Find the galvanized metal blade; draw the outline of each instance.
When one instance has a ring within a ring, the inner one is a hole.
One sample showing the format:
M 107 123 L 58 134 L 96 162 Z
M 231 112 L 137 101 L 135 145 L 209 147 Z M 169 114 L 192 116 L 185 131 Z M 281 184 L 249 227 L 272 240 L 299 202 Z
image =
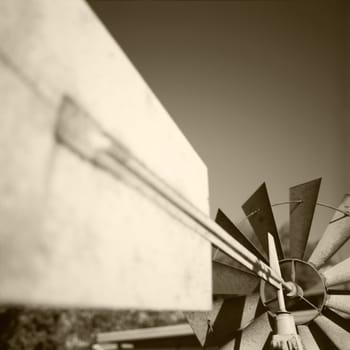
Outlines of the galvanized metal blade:
M 337 349 L 341 349 L 343 350 L 347 349 L 350 349 L 350 333 L 341 327 L 339 326 L 331 320 L 324 316 L 318 316 L 314 321 L 317 325 L 326 335 L 332 342 Z
M 328 288 L 329 287 L 334 286 L 345 283 L 350 282 L 350 258 L 347 258 L 341 262 L 329 268 L 322 272 L 324 279 L 325 277 L 325 282 Z
M 254 254 L 261 260 L 267 263 L 267 260 L 259 250 L 250 240 L 244 233 L 240 231 L 236 225 L 225 215 L 223 211 L 219 209 L 217 213 L 215 221 L 226 231 L 234 238 L 248 249 Z
M 333 311 L 327 307 L 324 307 L 323 311 L 322 309 L 322 314 L 329 319 L 335 323 L 340 327 L 344 329 L 349 332 L 350 330 L 350 320 L 349 318 L 345 318 L 341 316 L 337 313 Z
M 183 312 L 186 318 L 200 343 L 203 347 L 208 344 L 213 337 L 213 332 L 212 325 L 219 313 L 222 307 L 224 302 L 224 298 L 220 298 L 213 301 L 212 310 L 205 312 Z
M 327 307 L 347 314 L 350 315 L 350 296 L 349 294 L 345 295 L 335 295 L 329 294 L 326 301 L 326 305 Z
M 342 246 L 350 237 L 350 216 L 343 215 L 342 213 L 336 212 L 333 217 L 328 226 L 322 237 L 318 243 L 310 256 L 309 261 L 311 263 L 318 268 L 325 264 Z M 346 194 L 343 200 L 338 208 L 341 211 L 349 211 L 350 205 L 350 194 Z
M 317 179 L 312 181 L 295 186 L 290 188 L 290 226 L 289 230 L 290 244 L 290 252 L 289 250 L 290 257 L 294 258 L 303 259 L 305 251 L 313 218 L 321 181 L 321 179 Z
M 268 313 L 266 312 L 257 318 L 246 327 L 239 332 L 234 338 L 223 346 L 222 346 L 220 350 L 233 350 L 237 349 L 242 350 L 259 350 L 263 349 L 267 342 L 272 332 L 272 329 L 269 320 Z
M 234 268 L 239 269 L 248 273 L 250 273 L 253 271 L 252 270 L 246 267 L 237 261 L 235 260 L 225 253 L 218 249 L 217 248 L 214 252 L 212 259 L 213 261 L 225 264 L 226 265 Z
M 331 288 L 333 289 L 327 289 L 327 293 L 329 294 L 336 295 L 350 295 L 350 290 L 346 289 L 335 289 Z
M 213 294 L 228 295 L 232 296 L 235 295 L 248 295 L 254 292 L 257 288 L 260 280 L 255 274 L 244 271 L 227 265 L 219 262 L 213 261 L 213 269 L 212 273 L 213 281 Z
M 185 315 L 199 341 L 202 346 L 219 346 L 226 343 L 237 334 L 237 330 L 245 326 L 261 313 L 262 311 L 259 294 L 257 293 L 248 296 L 237 297 L 229 298 L 221 298 L 214 300 L 212 312 L 186 312 Z
M 323 350 L 337 349 L 333 343 L 329 338 L 317 324 L 314 321 L 308 324 L 309 329 L 311 332 L 320 349 Z
M 300 325 L 296 327 L 300 336 L 305 349 L 310 350 L 320 350 L 320 348 L 315 340 L 315 339 L 308 326 L 302 325 Z
M 247 216 L 266 253 L 268 253 L 268 249 L 267 234 L 269 232 L 273 235 L 276 245 L 278 256 L 280 260 L 284 258 L 284 254 L 274 218 L 265 182 L 257 190 L 242 206 L 243 210 Z

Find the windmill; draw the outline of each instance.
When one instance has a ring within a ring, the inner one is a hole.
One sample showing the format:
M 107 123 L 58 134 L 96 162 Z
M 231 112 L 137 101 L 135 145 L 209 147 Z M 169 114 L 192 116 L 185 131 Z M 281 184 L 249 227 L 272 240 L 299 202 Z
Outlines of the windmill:
M 221 249 L 213 260 L 214 304 L 211 312 L 188 314 L 191 324 L 202 344 L 214 344 L 233 349 L 261 349 L 274 329 L 274 317 L 282 310 L 281 322 L 277 322 L 277 335 L 284 316 L 292 328 L 296 319 L 298 333 L 307 348 L 317 348 L 314 334 L 323 339 L 325 333 L 336 347 L 345 349 L 350 342 L 348 321 L 337 312 L 350 312 L 349 295 L 333 286 L 350 280 L 347 260 L 321 273 L 320 268 L 350 236 L 349 214 L 346 210 L 349 198 L 338 209 L 344 216 L 334 218 L 310 258 L 303 257 L 321 181 L 317 180 L 291 188 L 291 255 L 285 259 L 273 217 L 271 205 L 264 185 L 244 204 L 243 208 L 265 251 L 261 252 L 220 211 L 215 222 L 209 218 L 207 169 L 165 110 L 120 49 L 83 1 L 6 0 L 1 2 L 0 23 L 1 78 L 0 83 L 2 122 L 0 137 L 0 163 L 2 171 L 0 178 L 0 247 L 0 302 L 14 304 L 35 303 L 41 305 L 73 307 L 206 310 L 211 307 L 211 246 Z M 323 301 L 316 305 L 307 298 L 308 291 L 298 282 L 302 269 L 308 269 L 323 286 Z M 300 303 L 315 310 L 313 318 L 298 322 L 297 313 Z
M 280 273 L 282 278 L 286 283 L 279 290 L 256 277 L 256 271 L 236 263 L 217 250 L 213 255 L 213 292 L 214 303 L 211 312 L 202 312 L 186 313 L 187 318 L 202 346 L 217 345 L 226 350 L 263 349 L 275 341 L 276 349 L 276 335 L 290 334 L 296 334 L 290 344 L 291 348 L 300 349 L 296 343 L 301 339 L 305 349 L 350 349 L 350 321 L 344 314 L 350 315 L 350 292 L 337 286 L 350 281 L 350 258 L 331 267 L 325 266 L 327 262 L 350 237 L 350 217 L 348 209 L 350 205 L 350 196 L 346 195 L 339 207 L 335 208 L 335 213 L 326 230 L 310 256 L 306 256 L 305 251 L 316 206 L 326 206 L 317 202 L 321 179 L 317 179 L 290 188 L 290 197 L 289 202 L 278 204 L 290 204 L 290 213 L 289 252 L 285 255 L 273 215 L 272 208 L 265 183 L 241 206 L 263 248 L 263 253 L 220 209 L 217 214 L 216 222 L 260 259 L 266 262 L 270 261 L 271 268 Z M 321 295 L 315 300 L 312 292 L 317 285 Z

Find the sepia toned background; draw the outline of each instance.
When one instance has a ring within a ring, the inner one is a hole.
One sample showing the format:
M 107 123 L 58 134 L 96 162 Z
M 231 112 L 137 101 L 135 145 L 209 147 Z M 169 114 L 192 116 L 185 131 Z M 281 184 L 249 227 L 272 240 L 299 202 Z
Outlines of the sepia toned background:
M 350 13 L 347 1 L 142 1 L 90 0 L 89 4 L 102 22 L 110 33 L 128 56 L 208 167 L 209 172 L 211 217 L 220 206 L 231 218 L 238 220 L 243 214 L 239 207 L 263 181 L 267 182 L 273 203 L 288 200 L 288 186 L 323 176 L 319 202 L 337 206 L 345 192 L 350 192 L 350 88 L 349 83 Z M 120 311 L 80 309 L 42 309 L 32 306 L 0 309 L 0 347 L 11 349 L 88 349 L 100 332 L 174 324 L 186 322 L 181 312 Z M 112 76 L 113 66 L 98 64 L 99 41 L 92 38 L 87 30 L 90 17 L 83 11 L 75 24 L 81 25 L 75 43 L 65 27 L 69 22 L 69 0 L 54 9 L 63 8 L 67 15 L 60 17 L 57 10 L 57 26 L 48 27 L 58 29 L 60 39 L 66 34 L 73 53 L 83 43 L 89 42 L 94 49 L 84 51 L 79 68 L 88 62 L 88 83 L 81 82 L 89 97 L 98 94 L 102 111 L 110 111 L 114 101 L 111 96 L 118 100 L 117 92 L 101 90 L 98 82 Z M 333 213 L 327 209 L 317 209 L 316 221 L 312 233 L 312 239 L 316 240 Z M 280 224 L 287 219 L 288 206 L 276 208 L 275 213 Z M 69 50 L 56 50 L 61 60 L 66 62 L 72 57 Z M 65 71 L 66 75 L 55 75 L 54 84 L 61 85 L 70 73 Z M 21 14 L 25 19 L 23 29 L 31 17 L 27 7 Z M 154 153 L 150 152 L 168 173 L 175 163 L 167 168 Z M 349 245 L 342 250 L 343 258 L 349 256 Z M 89 106 L 96 106 L 94 99 L 86 98 Z M 113 245 L 109 242 L 113 257 L 118 256 Z M 140 135 L 140 125 L 135 125 L 135 135 Z M 34 52 L 32 48 L 21 57 L 25 58 Z M 113 60 L 113 49 L 105 57 Z M 174 234 L 182 246 L 190 247 Z M 109 115 L 114 122 L 124 119 Z M 5 42 L 17 42 L 7 35 Z M 124 80 L 120 79 L 116 85 L 122 86 Z M 142 238 L 147 240 L 148 236 L 141 231 Z M 50 44 L 55 41 L 48 39 L 46 44 Z M 142 134 L 137 140 L 142 144 Z M 33 64 L 40 71 L 42 66 Z M 45 63 L 57 62 L 46 59 Z M 129 266 L 127 272 L 133 271 Z

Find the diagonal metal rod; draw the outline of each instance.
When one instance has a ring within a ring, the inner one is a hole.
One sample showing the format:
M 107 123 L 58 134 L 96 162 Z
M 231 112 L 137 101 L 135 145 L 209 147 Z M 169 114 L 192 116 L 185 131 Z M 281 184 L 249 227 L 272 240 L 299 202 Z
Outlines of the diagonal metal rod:
M 303 296 L 302 295 L 298 296 L 306 303 L 314 309 L 318 311 L 318 312 L 320 311 L 318 307 L 312 303 L 307 299 Z
M 326 204 L 318 202 L 316 202 L 316 205 L 319 206 L 334 210 L 335 211 L 336 211 L 343 214 L 343 217 L 338 218 L 341 219 L 350 216 L 350 211 L 346 210 L 342 210 L 333 206 Z M 281 206 L 289 204 L 300 204 L 304 202 L 303 200 L 297 200 L 295 201 L 288 201 L 271 204 L 272 207 Z M 250 216 L 256 214 L 257 211 L 253 212 L 248 215 Z M 247 219 L 248 217 L 248 216 L 246 217 Z
M 62 117 L 58 120 L 56 132 L 56 137 L 58 141 L 82 158 L 107 172 L 112 176 L 119 177 L 121 167 L 128 172 L 131 178 L 132 186 L 139 186 L 134 182 L 145 185 L 150 190 L 184 214 L 191 221 L 191 225 L 196 232 L 206 239 L 213 245 L 269 283 L 277 289 L 282 284 L 288 291 L 290 288 L 273 270 L 241 244 L 232 237 L 214 221 L 179 194 L 152 172 L 122 145 L 104 130 L 101 127 L 97 122 L 86 113 L 61 113 Z

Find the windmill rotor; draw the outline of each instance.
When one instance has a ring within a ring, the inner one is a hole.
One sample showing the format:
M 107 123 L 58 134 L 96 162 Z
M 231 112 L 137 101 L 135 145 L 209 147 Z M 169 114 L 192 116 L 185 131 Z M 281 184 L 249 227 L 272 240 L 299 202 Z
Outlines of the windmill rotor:
M 350 258 L 331 266 L 327 264 L 332 257 L 350 238 L 350 195 L 346 195 L 339 207 L 334 208 L 317 202 L 321 179 L 316 179 L 290 188 L 290 200 L 282 204 L 289 204 L 289 247 L 283 248 L 273 214 L 273 206 L 270 201 L 265 183 L 261 185 L 242 207 L 247 219 L 254 231 L 255 237 L 248 235 L 241 230 L 219 209 L 215 222 L 262 261 L 266 263 L 271 252 L 270 235 L 274 244 L 277 266 L 283 282 L 283 297 L 287 314 L 291 315 L 298 338 L 302 342 L 304 349 L 350 349 L 350 292 L 343 287 L 350 282 Z M 218 346 L 226 350 L 250 350 L 269 349 L 274 335 L 278 334 L 281 302 L 275 285 L 269 284 L 267 279 L 260 279 L 257 272 L 241 266 L 219 250 L 213 252 L 213 293 L 214 307 L 209 313 L 197 312 L 186 313 L 187 318 L 202 346 Z M 305 253 L 315 212 L 318 205 L 335 209 L 335 213 L 321 238 L 309 256 Z M 270 261 L 271 270 L 276 271 L 273 267 Z

